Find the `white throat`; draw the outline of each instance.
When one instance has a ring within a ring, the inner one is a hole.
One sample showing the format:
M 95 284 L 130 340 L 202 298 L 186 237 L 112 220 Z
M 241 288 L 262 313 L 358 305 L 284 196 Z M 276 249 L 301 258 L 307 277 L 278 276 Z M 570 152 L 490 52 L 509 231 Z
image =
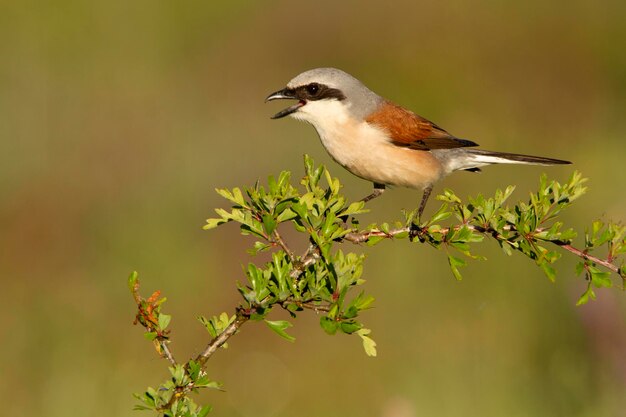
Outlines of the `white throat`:
M 327 101 L 322 100 L 309 102 L 291 115 L 296 119 L 308 122 L 314 126 L 322 143 L 333 159 L 343 166 L 349 169 L 352 156 L 359 143 L 367 143 L 367 138 L 363 137 L 362 128 L 368 125 L 364 122 L 360 122 L 353 117 L 344 103 L 335 100 Z
M 309 101 L 297 111 L 291 115 L 293 118 L 307 122 L 313 125 L 322 137 L 322 132 L 336 129 L 337 126 L 341 126 L 347 124 L 352 118 L 345 103 L 335 100 L 322 100 L 318 101 Z

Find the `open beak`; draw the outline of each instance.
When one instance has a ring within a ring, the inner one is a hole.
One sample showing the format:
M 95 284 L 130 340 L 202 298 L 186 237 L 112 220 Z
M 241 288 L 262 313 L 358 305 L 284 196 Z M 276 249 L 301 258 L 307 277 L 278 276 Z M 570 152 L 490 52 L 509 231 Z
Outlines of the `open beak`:
M 265 100 L 265 102 L 281 99 L 297 99 L 293 90 L 286 88 L 275 92 L 269 95 Z M 282 118 L 295 112 L 301 107 L 307 103 L 301 99 L 298 103 L 286 108 L 272 116 L 271 119 L 277 119 Z

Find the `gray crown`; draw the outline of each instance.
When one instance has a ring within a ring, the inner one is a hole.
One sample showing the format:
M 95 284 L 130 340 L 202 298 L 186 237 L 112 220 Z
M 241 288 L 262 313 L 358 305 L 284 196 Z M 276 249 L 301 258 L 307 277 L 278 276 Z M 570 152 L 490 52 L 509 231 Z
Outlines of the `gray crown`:
M 384 100 L 384 99 L 369 89 L 359 80 L 344 71 L 334 68 L 317 68 L 301 73 L 286 84 L 288 88 L 295 88 L 313 83 L 322 84 L 340 90 L 346 98 L 345 103 L 352 114 L 359 119 L 363 119 L 376 110 Z

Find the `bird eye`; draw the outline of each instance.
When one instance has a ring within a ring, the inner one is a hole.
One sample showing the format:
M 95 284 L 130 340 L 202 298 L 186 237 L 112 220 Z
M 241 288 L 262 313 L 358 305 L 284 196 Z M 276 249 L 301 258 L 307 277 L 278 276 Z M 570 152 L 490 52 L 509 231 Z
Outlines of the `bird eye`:
M 313 83 L 306 86 L 306 90 L 309 95 L 314 96 L 319 92 L 319 88 L 320 89 L 318 84 Z

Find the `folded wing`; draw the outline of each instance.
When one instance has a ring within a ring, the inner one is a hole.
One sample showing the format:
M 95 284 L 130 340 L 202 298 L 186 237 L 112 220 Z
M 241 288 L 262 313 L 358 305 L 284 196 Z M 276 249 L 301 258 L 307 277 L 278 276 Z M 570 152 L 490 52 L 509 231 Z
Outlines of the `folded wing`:
M 370 115 L 365 121 L 380 128 L 388 132 L 393 144 L 403 147 L 418 150 L 447 149 L 478 146 L 478 144 L 472 141 L 458 138 L 450 134 L 435 124 L 410 111 L 390 102 L 384 102 L 378 110 Z

